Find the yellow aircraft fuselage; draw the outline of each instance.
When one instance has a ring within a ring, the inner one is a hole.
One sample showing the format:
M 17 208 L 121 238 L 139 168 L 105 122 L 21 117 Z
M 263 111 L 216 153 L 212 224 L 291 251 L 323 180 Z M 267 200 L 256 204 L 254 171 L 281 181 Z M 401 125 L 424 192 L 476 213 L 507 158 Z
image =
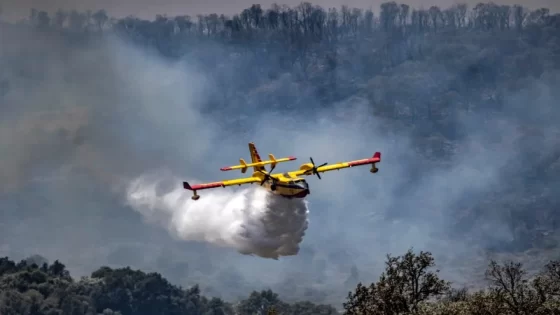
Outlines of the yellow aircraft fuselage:
M 287 174 L 277 175 L 275 176 L 276 180 L 269 179 L 265 181 L 263 187 L 270 191 L 271 193 L 291 199 L 292 198 L 303 198 L 310 194 L 309 186 L 305 179 L 297 177 L 296 178 L 286 177 L 290 175 L 286 173 Z M 254 174 L 254 176 L 259 176 L 260 175 Z
M 198 200 L 201 196 L 197 195 L 197 190 L 231 186 L 237 185 L 258 183 L 270 192 L 277 195 L 287 198 L 303 198 L 310 194 L 309 184 L 299 175 L 316 175 L 321 179 L 319 173 L 363 165 L 371 165 L 370 173 L 377 173 L 378 169 L 375 164 L 381 162 L 381 152 L 376 152 L 372 157 L 364 159 L 338 163 L 330 165 L 326 163 L 316 167 L 311 157 L 311 163 L 306 163 L 301 165 L 299 170 L 289 172 L 272 174 L 274 167 L 279 163 L 296 160 L 293 156 L 279 159 L 275 159 L 274 155 L 269 154 L 270 160 L 262 161 L 253 143 L 249 143 L 249 149 L 251 156 L 251 163 L 247 164 L 242 158 L 239 165 L 221 168 L 222 171 L 226 171 L 239 169 L 243 173 L 247 172 L 248 167 L 253 167 L 254 171 L 251 177 L 241 178 L 195 185 L 191 185 L 186 182 L 182 182 L 185 189 L 193 191 L 192 200 Z M 272 165 L 270 172 L 265 171 L 264 165 Z

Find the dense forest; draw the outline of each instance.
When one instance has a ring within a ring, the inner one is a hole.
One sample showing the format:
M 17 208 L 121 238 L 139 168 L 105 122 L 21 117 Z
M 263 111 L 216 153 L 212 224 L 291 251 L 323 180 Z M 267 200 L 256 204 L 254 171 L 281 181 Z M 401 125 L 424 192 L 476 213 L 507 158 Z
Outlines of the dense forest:
M 19 96 L 39 88 L 47 74 L 43 59 L 71 57 L 70 49 L 83 51 L 109 40 L 119 40 L 171 62 L 186 60 L 208 76 L 216 91 L 202 101 L 201 111 L 212 114 L 225 130 L 253 130 L 251 111 L 313 117 L 316 112 L 362 104 L 381 127 L 383 136 L 407 135 L 412 152 L 398 156 L 405 178 L 392 186 L 401 198 L 392 199 L 383 221 L 406 220 L 438 225 L 438 237 L 476 248 L 477 260 L 499 253 L 508 258 L 504 264 L 492 261 L 485 275 L 465 281 L 474 292 L 454 289 L 431 270 L 435 262 L 428 252 L 387 258 L 385 271 L 373 285 L 356 285 L 371 267 L 349 263 L 351 254 L 334 247 L 319 259 L 321 249 L 314 248 L 300 254 L 308 277 L 304 286 L 296 282 L 305 276 L 293 276 L 270 291 L 255 292 L 240 303 L 203 296 L 204 281 L 176 279 L 177 285 L 201 281 L 200 286 L 184 289 L 168 282 L 160 274 L 104 267 L 79 280 L 72 279 L 62 263 L 26 260 L 18 263 L 5 258 L 0 261 L 0 314 L 267 314 L 334 314 L 328 304 L 352 314 L 559 314 L 559 268 L 560 216 L 557 210 L 560 203 L 560 134 L 558 105 L 560 80 L 560 14 L 553 14 L 547 9 L 529 10 L 524 7 L 481 3 L 473 7 L 461 4 L 423 9 L 388 1 L 376 12 L 348 7 L 330 8 L 304 3 L 295 7 L 254 5 L 233 16 L 215 14 L 192 16 L 157 15 L 152 21 L 131 17 L 116 19 L 103 9 L 95 12 L 31 10 L 29 17 L 14 24 L 0 20 L 0 37 L 7 42 L 30 37 L 28 50 L 19 51 L 0 43 L 0 120 L 5 127 L 18 115 L 29 105 Z M 5 219 L 0 224 L 0 238 L 8 239 L 9 218 L 33 217 L 30 205 L 9 194 L 26 192 L 19 179 L 26 176 L 33 159 L 21 154 L 11 154 L 0 163 L 0 206 Z M 55 148 L 45 160 L 50 163 L 69 151 L 59 149 L 64 141 L 76 146 L 90 140 L 81 134 L 58 130 L 55 140 L 34 150 L 34 155 L 46 154 L 48 145 Z M 223 293 L 248 289 L 236 275 L 217 273 L 207 277 L 215 292 Z M 482 186 L 483 177 L 453 169 L 459 159 L 471 159 L 484 172 L 498 174 Z M 453 190 L 459 185 L 430 179 L 433 171 L 454 170 L 446 179 L 460 178 L 469 189 Z M 341 261 L 340 287 L 325 279 L 327 262 Z M 1 130 L 0 147 L 7 152 L 21 148 L 12 143 L 5 128 Z M 210 268 L 204 259 L 191 259 L 189 269 Z M 447 199 L 433 197 L 437 190 L 446 191 Z M 31 100 L 52 99 L 53 95 L 46 93 Z M 183 276 L 174 265 L 165 272 Z M 111 75 L 110 61 L 99 67 Z M 75 68 L 72 75 L 82 75 L 86 68 Z M 152 149 L 170 149 L 162 144 L 153 144 Z M 40 195 L 37 204 L 46 204 L 48 199 Z M 95 195 L 100 188 L 82 188 Z M 113 172 L 96 168 L 96 175 Z M 63 77 L 70 86 L 76 77 Z M 12 157 L 25 160 L 11 165 Z M 99 204 L 97 197 L 86 205 Z M 344 292 L 353 291 L 344 302 Z M 94 89 L 99 83 L 86 81 Z M 343 110 L 339 120 L 348 119 Z M 2 240 L 0 250 L 10 243 Z
M 265 314 L 270 310 L 277 309 L 280 314 L 312 314 L 323 315 L 336 314 L 336 310 L 330 306 L 313 304 L 308 302 L 289 304 L 282 302 L 276 294 L 270 290 L 252 293 L 248 298 L 233 305 L 216 298 L 203 297 L 198 286 L 185 289 L 172 285 L 158 273 L 146 273 L 128 268 L 112 269 L 104 266 L 93 272 L 91 276 L 76 280 L 72 278 L 63 263 L 55 261 L 50 265 L 42 256 L 34 256 L 17 263 L 6 258 L 0 259 L 0 315 L 77 314 L 129 315 L 136 314 L 208 314 Z
M 273 314 L 314 315 L 333 315 L 338 313 L 336 308 L 326 305 L 318 305 L 305 301 L 290 304 L 282 301 L 278 295 L 269 289 L 260 292 L 254 291 L 246 299 L 232 304 L 217 298 L 208 298 L 202 295 L 198 286 L 185 289 L 172 285 L 158 273 L 147 273 L 129 268 L 112 269 L 108 267 L 101 267 L 89 276 L 76 281 L 71 277 L 64 264 L 58 261 L 50 264 L 42 257 L 34 256 L 17 263 L 6 258 L 0 259 L 0 313 L 8 315 L 71 314 L 101 314 L 106 315 L 167 314 L 218 315 L 222 314 L 257 315 Z M 491 261 L 486 272 L 489 287 L 474 293 L 463 289 L 452 289 L 451 283 L 439 277 L 431 252 L 414 253 L 411 249 L 402 256 L 387 256 L 386 267 L 377 282 L 365 286 L 360 282 L 354 291 L 349 293 L 341 309 L 347 315 L 382 314 L 464 315 L 471 314 L 518 314 L 547 315 L 560 314 L 560 261 L 551 261 L 531 280 L 522 264 L 509 261 L 502 264 Z

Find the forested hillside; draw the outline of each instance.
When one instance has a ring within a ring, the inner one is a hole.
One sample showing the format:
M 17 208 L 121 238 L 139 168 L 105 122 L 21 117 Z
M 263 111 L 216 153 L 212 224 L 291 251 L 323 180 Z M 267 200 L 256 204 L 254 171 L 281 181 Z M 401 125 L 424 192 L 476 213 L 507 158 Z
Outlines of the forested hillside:
M 117 171 L 117 159 L 127 172 L 142 164 L 119 155 L 113 159 L 101 159 L 94 149 L 78 155 L 64 144 L 77 147 L 89 141 L 94 148 L 107 149 L 101 140 L 88 138 L 88 130 L 72 127 L 57 129 L 58 120 L 81 125 L 82 113 L 75 110 L 52 119 L 44 130 L 37 127 L 49 118 L 38 116 L 22 120 L 35 128 L 24 144 L 12 142 L 11 137 L 25 132 L 7 126 L 25 127 L 19 119 L 33 102 L 52 101 L 44 107 L 59 113 L 65 111 L 53 105 L 55 99 L 74 104 L 86 102 L 71 95 L 53 95 L 46 91 L 30 93 L 49 86 L 41 80 L 51 76 L 89 96 L 95 92 L 103 107 L 94 114 L 108 120 L 103 140 L 114 137 L 114 118 L 106 118 L 114 103 L 107 102 L 100 91 L 110 83 L 76 79 L 90 70 L 77 67 L 67 73 L 48 67 L 48 59 L 75 61 L 78 50 L 87 61 L 89 51 L 110 41 L 122 41 L 171 63 L 186 60 L 197 71 L 205 73 L 213 89 L 199 104 L 201 111 L 212 116 L 224 130 L 255 131 L 257 124 L 276 125 L 267 115 L 315 118 L 316 113 L 330 113 L 340 121 L 353 121 L 351 107 L 360 105 L 377 124 L 363 133 L 387 138 L 387 143 L 405 137 L 409 146 L 401 155 L 384 155 L 384 163 L 401 165 L 394 178 L 375 183 L 384 194 L 391 195 L 390 202 L 383 203 L 382 223 L 370 229 L 374 233 L 380 226 L 413 221 L 433 232 L 440 243 L 461 244 L 459 259 L 442 261 L 441 265 L 461 266 L 455 274 L 470 287 L 484 287 L 483 276 L 488 258 L 499 257 L 522 262 L 530 275 L 557 258 L 560 239 L 560 126 L 560 107 L 560 16 L 545 8 L 531 11 L 521 7 L 481 3 L 473 7 L 461 4 L 423 9 L 388 1 L 375 12 L 345 7 L 325 8 L 307 3 L 295 7 L 254 5 L 231 17 L 218 14 L 190 16 L 157 15 L 152 21 L 131 17 L 116 19 L 103 10 L 95 12 L 45 12 L 32 9 L 28 18 L 16 23 L 0 22 L 0 40 L 25 42 L 25 51 L 0 43 L 0 151 L 6 155 L 0 163 L 0 207 L 5 219 L 0 220 L 0 239 L 24 239 L 23 225 L 48 226 L 35 216 L 55 207 L 80 208 L 91 223 L 104 216 L 125 216 L 111 208 L 112 197 L 98 198 L 98 194 Z M 59 264 L 30 266 L 3 260 L 2 265 L 2 309 L 8 314 L 55 314 L 66 307 L 80 309 L 75 314 L 113 313 L 137 314 L 151 298 L 167 306 L 154 306 L 164 314 L 184 313 L 191 307 L 201 314 L 229 314 L 222 301 L 202 298 L 196 289 L 180 290 L 157 275 L 118 269 L 100 269 L 84 280 L 72 280 Z M 333 240 L 330 248 L 313 248 L 312 244 L 299 255 L 304 260 L 293 267 L 296 271 L 272 289 L 292 306 L 285 314 L 307 314 L 294 309 L 315 307 L 293 301 L 307 300 L 340 308 L 346 292 L 364 277 L 371 281 L 371 266 L 356 265 L 352 255 L 383 255 L 357 246 L 344 252 Z M 558 290 L 523 284 L 469 297 L 458 297 L 438 305 L 440 314 L 550 314 Z M 259 282 L 244 281 L 235 269 L 215 271 L 210 258 L 194 245 L 188 259 L 188 274 L 185 261 L 161 261 L 174 285 L 197 282 L 228 298 L 247 295 Z M 91 172 L 70 188 L 94 195 L 86 203 L 77 197 L 70 202 L 49 203 L 49 192 L 36 193 L 28 186 L 36 156 L 41 156 L 40 168 L 48 168 L 80 155 Z M 360 294 L 374 294 L 368 307 L 385 309 L 371 314 L 392 314 L 418 311 L 410 295 L 394 306 L 383 306 L 391 293 L 372 288 L 369 293 L 358 287 Z M 165 155 L 164 162 L 177 163 L 169 153 L 178 148 L 162 140 L 169 134 L 153 132 L 156 139 L 134 157 Z M 124 69 L 108 58 L 92 61 L 108 79 Z M 386 235 L 379 243 L 404 242 L 421 237 Z M 136 118 L 133 109 L 119 110 L 124 127 Z M 74 247 L 89 244 L 90 239 L 57 235 L 59 241 L 75 240 Z M 81 254 L 74 261 L 104 260 L 98 254 Z M 13 251 L 16 245 L 1 240 L 0 253 Z M 154 296 L 136 288 L 148 286 L 155 281 Z M 144 249 L 126 252 L 117 257 L 137 257 Z M 126 143 L 142 144 L 141 137 L 124 137 Z M 309 314 L 330 314 L 325 306 L 321 311 L 308 310 Z M 269 291 L 253 297 L 276 299 Z M 548 271 L 552 278 L 558 265 L 550 264 Z M 324 206 L 323 213 L 343 212 Z M 452 252 L 453 245 L 433 252 Z M 118 102 L 139 102 L 140 96 Z M 102 232 L 90 229 L 96 240 Z M 325 280 L 327 273 L 341 278 Z M 104 208 L 103 216 L 91 209 Z M 454 307 L 456 312 L 447 313 L 445 307 Z M 407 226 L 393 233 L 413 230 Z M 20 95 L 33 95 L 33 99 L 22 99 Z M 360 206 L 369 198 L 354 201 Z M 481 308 L 474 310 L 466 299 Z M 512 266 L 502 269 L 509 276 Z M 349 236 L 355 226 L 346 226 Z M 516 293 L 528 299 L 519 302 Z M 87 229 L 80 222 L 78 232 Z M 423 238 L 429 231 L 419 229 Z M 49 251 L 55 241 L 48 240 Z M 258 119 L 251 113 L 263 113 Z M 174 137 L 188 137 L 178 132 Z
M 0 314 L 5 315 L 73 314 L 134 315 L 145 314 L 149 315 L 166 314 L 218 315 L 223 314 L 266 314 L 269 309 L 278 309 L 283 314 L 313 314 L 322 315 L 337 314 L 335 309 L 325 305 L 317 305 L 307 302 L 288 304 L 281 301 L 277 294 L 269 290 L 251 293 L 248 298 L 232 305 L 218 298 L 209 298 L 202 296 L 198 286 L 185 289 L 172 285 L 158 273 L 146 273 L 128 268 L 112 269 L 108 267 L 103 267 L 93 272 L 90 277 L 77 280 L 72 278 L 62 262 L 56 261 L 50 264 L 41 256 L 34 256 L 17 263 L 6 258 L 0 259 Z
M 71 277 L 64 264 L 58 261 L 50 264 L 41 256 L 34 256 L 17 263 L 6 258 L 0 259 L 0 314 L 12 315 L 69 314 L 137 315 L 142 314 L 155 315 L 159 314 L 220 315 L 230 314 L 247 315 L 283 314 L 288 315 L 332 315 L 340 313 L 333 307 L 301 301 L 290 304 L 283 302 L 277 294 L 270 290 L 251 293 L 248 298 L 231 304 L 218 298 L 209 298 L 202 295 L 197 285 L 186 289 L 172 285 L 158 273 L 147 273 L 129 268 L 112 269 L 104 266 L 93 272 L 90 277 L 84 277 L 78 281 Z M 501 264 L 491 260 L 486 272 L 488 287 L 475 293 L 462 289 L 452 289 L 451 283 L 440 277 L 432 254 L 428 252 L 415 253 L 410 250 L 401 256 L 387 256 L 386 267 L 378 281 L 369 285 L 360 282 L 355 290 L 349 293 L 342 307 L 336 305 L 340 311 L 347 315 L 386 314 L 464 315 L 471 314 L 522 314 L 547 315 L 560 314 L 560 261 L 552 261 L 546 264 L 535 278 L 530 279 L 522 264 L 509 261 Z

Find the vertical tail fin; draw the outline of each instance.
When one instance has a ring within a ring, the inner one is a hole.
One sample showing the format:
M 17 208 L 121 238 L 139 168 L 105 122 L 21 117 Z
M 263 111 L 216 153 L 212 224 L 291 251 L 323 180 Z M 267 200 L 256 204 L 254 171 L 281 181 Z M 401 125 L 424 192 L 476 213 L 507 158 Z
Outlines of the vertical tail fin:
M 249 144 L 249 149 L 252 163 L 255 163 L 262 162 L 254 143 L 252 142 L 250 143 Z M 262 166 L 253 166 L 253 168 L 255 172 L 260 170 L 261 171 L 266 171 L 264 167 Z

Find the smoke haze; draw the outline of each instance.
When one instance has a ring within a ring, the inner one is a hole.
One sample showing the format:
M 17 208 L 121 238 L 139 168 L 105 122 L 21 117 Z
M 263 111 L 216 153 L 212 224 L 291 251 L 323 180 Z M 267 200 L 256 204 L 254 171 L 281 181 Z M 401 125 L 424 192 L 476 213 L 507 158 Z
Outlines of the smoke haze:
M 86 46 L 67 43 L 56 36 L 1 28 L 0 79 L 11 84 L 2 99 L 0 121 L 0 187 L 3 218 L 0 227 L 0 254 L 19 259 L 36 253 L 66 263 L 74 276 L 86 275 L 101 265 L 126 266 L 161 272 L 186 285 L 199 283 L 206 292 L 227 298 L 245 296 L 248 290 L 270 287 L 281 294 L 297 296 L 301 287 L 340 299 L 359 281 L 352 270 L 358 270 L 360 282 L 374 281 L 383 265 L 386 253 L 400 254 L 410 248 L 433 251 L 447 279 L 461 283 L 470 280 L 486 262 L 480 248 L 512 239 L 511 230 L 503 219 L 509 214 L 496 210 L 463 220 L 462 216 L 481 196 L 498 190 L 509 178 L 509 172 L 529 150 L 547 151 L 550 142 L 520 146 L 524 139 L 518 128 L 527 122 L 522 118 L 499 118 L 487 113 L 455 118 L 458 140 L 444 149 L 455 154 L 444 163 L 426 160 L 408 129 L 389 126 L 387 121 L 374 118 L 362 94 L 325 108 L 288 75 L 269 80 L 261 90 L 247 96 L 244 103 L 231 102 L 227 109 L 211 107 L 213 98 L 226 93 L 219 80 L 231 74 L 227 85 L 235 86 L 247 78 L 243 62 L 227 61 L 211 72 L 209 64 L 191 56 L 173 63 L 114 38 L 95 41 Z M 278 164 L 278 171 L 299 166 L 312 156 L 317 164 L 371 157 L 375 151 L 383 152 L 378 174 L 370 174 L 365 166 L 308 178 L 312 194 L 306 202 L 277 199 L 258 188 L 201 191 L 201 199 L 194 203 L 180 185 L 183 180 L 195 183 L 238 177 L 240 173 L 223 175 L 218 169 L 248 156 L 247 142 L 254 141 L 260 154 L 274 153 L 276 157 L 298 156 L 297 162 Z M 436 87 L 450 84 L 451 74 L 435 67 L 426 71 L 426 85 L 402 92 L 428 96 Z M 533 106 L 550 116 L 558 92 L 553 89 L 553 79 L 538 79 L 538 90 L 549 95 Z M 371 87 L 377 94 L 407 84 L 385 78 Z M 218 60 L 224 53 L 219 46 L 209 46 L 206 53 Z M 298 105 L 289 101 L 291 95 L 306 106 L 300 113 L 285 108 Z M 522 111 L 518 95 L 512 95 L 508 107 Z M 458 233 L 456 238 L 448 237 L 451 231 Z M 531 95 L 525 89 L 519 95 Z M 555 127 L 546 133 L 553 136 Z

